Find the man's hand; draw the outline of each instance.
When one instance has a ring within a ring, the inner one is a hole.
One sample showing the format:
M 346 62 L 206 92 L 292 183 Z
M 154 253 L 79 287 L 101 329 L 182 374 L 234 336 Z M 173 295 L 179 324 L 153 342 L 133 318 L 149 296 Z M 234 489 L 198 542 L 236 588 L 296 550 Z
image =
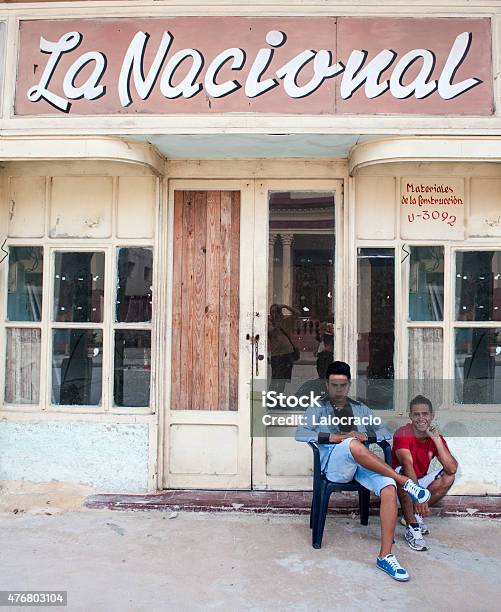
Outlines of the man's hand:
M 360 441 L 360 442 L 364 442 L 368 440 L 368 438 L 367 434 L 361 432 L 355 431 L 353 431 L 346 434 L 346 437 L 353 437 Z
M 435 424 L 431 424 L 426 431 L 427 435 L 431 438 L 435 438 L 435 439 L 440 437 L 440 432 Z
M 414 503 L 414 510 L 415 514 L 419 514 L 423 517 L 427 516 L 431 513 L 430 512 L 427 501 L 426 503 Z

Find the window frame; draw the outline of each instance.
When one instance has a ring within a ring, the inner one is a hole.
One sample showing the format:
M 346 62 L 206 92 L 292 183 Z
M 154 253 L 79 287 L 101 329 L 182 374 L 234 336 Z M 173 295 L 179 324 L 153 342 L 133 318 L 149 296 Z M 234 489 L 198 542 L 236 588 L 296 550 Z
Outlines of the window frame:
M 455 333 L 456 329 L 467 328 L 487 328 L 492 329 L 501 328 L 501 321 L 462 321 L 456 320 L 455 311 L 456 265 L 456 252 L 494 251 L 501 252 L 501 246 L 490 243 L 481 243 L 475 242 L 474 244 L 464 245 L 451 244 L 449 248 L 451 261 L 450 260 L 451 270 L 449 285 L 450 299 L 450 305 L 448 313 L 450 320 L 450 330 L 448 364 L 451 382 L 451 405 L 456 410 L 461 411 L 499 414 L 501 403 L 485 404 L 464 404 L 455 402 L 454 392 L 455 380 Z
M 363 248 L 395 248 L 395 338 L 394 355 L 395 381 L 408 379 L 409 340 L 409 328 L 441 328 L 443 336 L 443 378 L 449 383 L 444 387 L 443 401 L 448 410 L 460 413 L 499 414 L 501 404 L 462 404 L 455 401 L 454 391 L 455 379 L 455 351 L 454 347 L 455 329 L 460 328 L 501 328 L 501 321 L 455 321 L 455 293 L 456 253 L 460 251 L 501 251 L 501 246 L 492 239 L 467 239 L 460 241 L 434 240 L 404 240 L 398 237 L 391 239 L 360 239 L 355 236 L 351 242 L 353 249 L 350 258 L 354 282 L 351 288 L 353 321 L 357 321 L 358 251 Z M 409 321 L 409 286 L 410 254 L 403 260 L 410 246 L 442 246 L 444 250 L 444 316 L 442 321 Z M 384 418 L 388 418 L 392 415 L 403 416 L 407 414 L 407 397 L 399 390 L 400 386 L 396 383 L 394 397 L 394 409 L 385 411 Z M 353 351 L 351 359 L 353 364 L 358 364 L 357 346 L 358 328 L 357 322 L 353 328 Z
M 444 246 L 444 314 L 443 321 L 409 321 L 409 285 L 410 255 L 402 268 L 402 289 L 404 298 L 402 304 L 404 315 L 402 319 L 402 356 L 401 371 L 404 379 L 408 379 L 409 335 L 409 328 L 442 328 L 443 338 L 443 379 L 448 382 L 444 389 L 443 400 L 445 405 L 458 412 L 498 414 L 501 404 L 466 404 L 456 402 L 454 390 L 455 384 L 455 330 L 461 328 L 501 328 L 501 321 L 460 321 L 455 318 L 456 261 L 456 253 L 461 252 L 492 251 L 501 251 L 501 247 L 491 243 L 481 243 L 472 240 L 467 246 L 464 242 L 439 240 L 427 240 L 406 242 L 398 240 L 399 247 L 424 246 Z
M 41 321 L 36 322 L 7 321 L 8 257 L 3 280 L 4 296 L 0 303 L 1 333 L 3 351 L 0 368 L 0 399 L 2 403 L 2 411 L 19 413 L 26 412 L 30 413 L 69 414 L 73 415 L 90 414 L 142 415 L 155 413 L 155 395 L 154 386 L 156 362 L 155 358 L 156 342 L 155 325 L 157 296 L 155 290 L 158 264 L 154 238 L 143 239 L 127 238 L 92 239 L 74 238 L 71 242 L 46 238 L 34 239 L 14 239 L 7 239 L 6 247 L 39 246 L 43 248 L 43 280 Z M 103 336 L 103 358 L 101 403 L 97 406 L 54 404 L 52 400 L 52 333 L 58 329 L 101 329 Z M 105 272 L 103 317 L 101 323 L 84 322 L 57 322 L 53 318 L 55 258 L 55 252 L 103 252 L 105 256 Z M 150 400 L 148 407 L 114 406 L 114 336 L 117 329 L 149 331 L 151 335 Z M 151 250 L 153 259 L 152 282 L 152 320 L 147 323 L 116 323 L 115 318 L 115 305 L 118 276 L 118 253 L 121 248 L 146 248 Z M 40 400 L 38 404 L 14 404 L 5 402 L 6 366 L 6 342 L 7 330 L 13 328 L 41 329 L 40 353 L 41 357 L 39 392 Z

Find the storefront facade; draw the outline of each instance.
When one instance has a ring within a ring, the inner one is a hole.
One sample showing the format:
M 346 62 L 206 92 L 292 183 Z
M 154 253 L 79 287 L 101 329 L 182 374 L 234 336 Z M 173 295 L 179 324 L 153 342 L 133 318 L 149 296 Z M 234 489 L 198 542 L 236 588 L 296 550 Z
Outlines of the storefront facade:
M 432 397 L 440 424 L 461 467 L 452 494 L 499 494 L 501 490 L 501 173 L 500 60 L 501 2 L 434 3 L 432 20 L 428 1 L 391 9 L 377 4 L 293 3 L 285 9 L 264 1 L 252 8 L 231 3 L 152 4 L 117 2 L 7 4 L 0 12 L 4 50 L 2 99 L 0 237 L 5 257 L 0 265 L 0 477 L 5 480 L 57 481 L 90 485 L 99 491 L 138 492 L 172 488 L 307 490 L 311 485 L 311 451 L 293 441 L 289 423 L 263 426 L 259 406 L 263 390 L 296 394 L 317 385 L 322 359 L 344 359 L 352 365 L 357 394 L 394 428 L 404 418 L 410 396 L 421 393 Z M 283 381 L 283 357 L 288 352 L 273 335 L 275 304 L 286 316 L 284 326 L 298 354 Z M 300 413 L 289 405 L 273 412 L 284 417 Z

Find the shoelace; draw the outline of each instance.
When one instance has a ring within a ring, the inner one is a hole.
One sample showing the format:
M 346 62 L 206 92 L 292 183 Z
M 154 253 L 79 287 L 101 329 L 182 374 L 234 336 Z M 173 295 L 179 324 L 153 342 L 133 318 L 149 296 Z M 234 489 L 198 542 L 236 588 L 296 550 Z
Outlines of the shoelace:
M 401 569 L 401 567 L 399 563 L 394 555 L 388 555 L 386 558 L 386 560 L 390 565 L 393 570 Z
M 406 488 L 409 490 L 417 497 L 421 490 L 421 487 L 411 480 L 408 480 Z

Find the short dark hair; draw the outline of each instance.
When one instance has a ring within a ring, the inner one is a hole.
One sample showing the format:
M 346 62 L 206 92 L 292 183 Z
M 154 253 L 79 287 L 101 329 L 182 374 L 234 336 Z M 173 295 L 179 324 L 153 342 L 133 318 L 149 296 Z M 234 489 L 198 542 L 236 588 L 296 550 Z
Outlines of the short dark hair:
M 340 361 L 335 361 L 329 365 L 326 372 L 326 379 L 328 380 L 331 375 L 345 375 L 351 381 L 351 372 L 350 367 L 347 363 Z
M 430 413 L 433 413 L 433 409 L 432 402 L 426 397 L 422 395 L 417 395 L 411 400 L 409 408 L 409 413 L 412 413 L 412 409 L 415 405 L 422 404 L 426 405 L 430 408 Z

